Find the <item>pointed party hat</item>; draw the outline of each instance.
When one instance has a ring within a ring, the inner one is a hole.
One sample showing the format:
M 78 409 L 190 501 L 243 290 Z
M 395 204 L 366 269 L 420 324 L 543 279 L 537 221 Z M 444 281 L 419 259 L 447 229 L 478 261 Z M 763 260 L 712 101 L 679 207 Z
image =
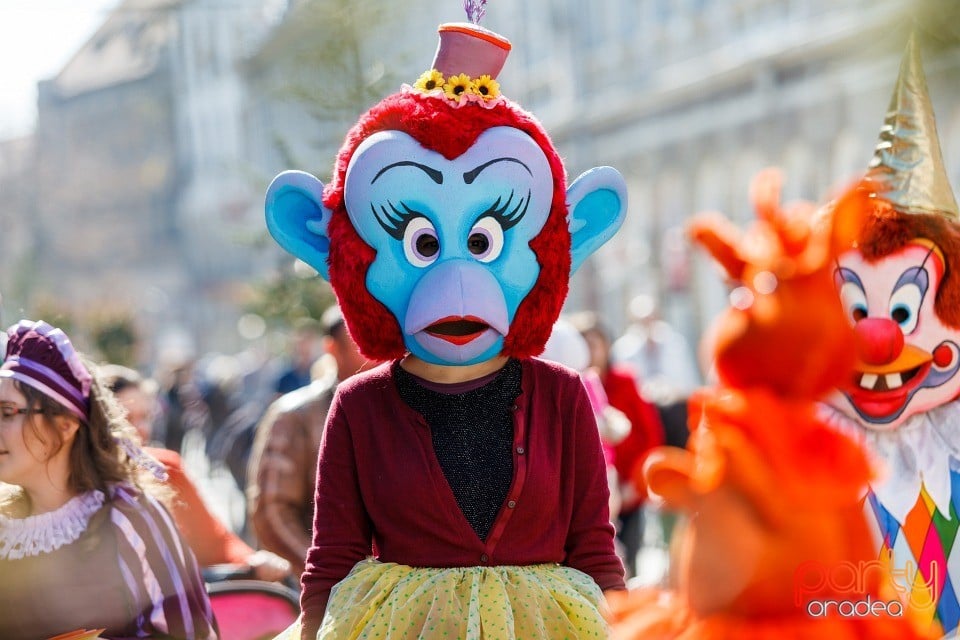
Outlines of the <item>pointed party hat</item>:
M 877 187 L 879 196 L 904 213 L 927 213 L 938 214 L 954 220 L 960 219 L 960 213 L 944 165 L 932 107 L 915 34 L 911 34 L 900 68 L 898 79 L 866 178 Z

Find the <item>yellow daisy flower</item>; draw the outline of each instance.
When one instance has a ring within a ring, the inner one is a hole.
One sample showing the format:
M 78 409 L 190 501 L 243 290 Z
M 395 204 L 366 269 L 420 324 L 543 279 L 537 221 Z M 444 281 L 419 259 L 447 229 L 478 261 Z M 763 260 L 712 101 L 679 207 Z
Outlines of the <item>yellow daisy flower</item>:
M 472 92 L 474 88 L 473 82 L 469 76 L 465 74 L 460 74 L 455 76 L 451 76 L 443 86 L 445 96 L 454 100 L 458 100 L 462 94 Z
M 444 87 L 445 80 L 443 75 L 437 69 L 430 69 L 422 74 L 414 84 L 414 88 L 425 92 Z
M 474 93 L 486 99 L 494 99 L 500 95 L 499 85 L 497 81 L 492 78 L 488 75 L 484 74 L 474 81 Z

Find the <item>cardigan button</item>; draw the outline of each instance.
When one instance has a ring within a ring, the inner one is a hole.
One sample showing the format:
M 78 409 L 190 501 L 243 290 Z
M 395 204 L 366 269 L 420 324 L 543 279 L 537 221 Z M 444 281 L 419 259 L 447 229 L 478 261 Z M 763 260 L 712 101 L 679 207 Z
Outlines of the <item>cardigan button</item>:
M 510 500 L 507 504 L 508 508 L 513 509 L 515 508 L 517 503 L 516 502 L 515 500 Z
M 519 410 L 519 406 L 517 404 L 513 404 L 511 407 L 512 412 L 513 411 L 517 411 Z
M 480 556 L 480 560 L 483 564 L 484 563 L 488 562 L 488 558 L 487 554 L 483 554 Z
M 525 451 L 524 447 L 520 446 L 519 445 L 516 449 L 517 454 L 522 455 L 526 452 Z

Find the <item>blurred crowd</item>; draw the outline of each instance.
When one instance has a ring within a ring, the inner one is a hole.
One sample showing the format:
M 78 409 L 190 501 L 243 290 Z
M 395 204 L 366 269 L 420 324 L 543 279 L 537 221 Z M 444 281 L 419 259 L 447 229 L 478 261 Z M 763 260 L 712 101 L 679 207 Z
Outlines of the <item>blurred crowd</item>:
M 152 377 L 122 365 L 91 361 L 76 353 L 65 333 L 43 322 L 23 321 L 10 330 L 0 374 L 0 525 L 0 562 L 21 573 L 19 580 L 0 582 L 8 588 L 8 619 L 0 629 L 25 638 L 45 634 L 84 618 L 85 604 L 64 612 L 64 620 L 39 618 L 14 596 L 51 589 L 67 567 L 75 565 L 78 576 L 96 570 L 102 589 L 127 591 L 151 616 L 128 620 L 118 609 L 116 621 L 100 614 L 89 623 L 138 634 L 167 633 L 179 625 L 215 629 L 202 591 L 240 578 L 280 584 L 292 606 L 312 541 L 318 452 L 338 383 L 372 366 L 352 340 L 338 306 L 333 305 L 316 321 L 305 321 L 291 328 L 288 350 L 282 359 L 242 369 L 237 358 L 185 358 Z M 666 579 L 671 517 L 649 506 L 641 472 L 647 451 L 664 444 L 683 446 L 687 440 L 685 398 L 699 383 L 694 356 L 682 336 L 663 321 L 647 299 L 635 301 L 633 322 L 624 335 L 615 339 L 597 313 L 583 312 L 559 317 L 542 356 L 578 371 L 596 420 L 607 471 L 610 516 L 616 530 L 618 551 L 633 585 L 657 584 Z M 92 568 L 100 554 L 115 553 L 106 541 L 115 539 L 132 554 L 113 576 Z M 105 500 L 110 506 L 110 518 L 95 517 Z
M 333 305 L 319 321 L 305 320 L 291 327 L 284 356 L 251 366 L 240 357 L 181 358 L 149 378 L 129 369 L 109 365 L 104 372 L 153 455 L 193 481 L 192 497 L 209 506 L 210 517 L 218 520 L 216 550 L 211 551 L 210 536 L 196 555 L 212 574 L 223 565 L 247 567 L 255 578 L 283 580 L 295 588 L 310 541 L 316 461 L 323 425 L 338 382 L 373 365 L 360 354 L 349 335 L 338 307 Z M 594 408 L 608 464 L 611 515 L 617 527 L 619 549 L 634 583 L 648 584 L 663 579 L 672 518 L 648 504 L 639 474 L 645 452 L 661 444 L 684 446 L 686 439 L 686 398 L 701 382 L 694 352 L 683 336 L 659 316 L 653 297 L 639 296 L 630 304 L 631 322 L 622 336 L 611 335 L 603 318 L 591 311 L 562 316 L 542 356 L 579 370 Z M 208 531 L 212 524 L 185 524 Z

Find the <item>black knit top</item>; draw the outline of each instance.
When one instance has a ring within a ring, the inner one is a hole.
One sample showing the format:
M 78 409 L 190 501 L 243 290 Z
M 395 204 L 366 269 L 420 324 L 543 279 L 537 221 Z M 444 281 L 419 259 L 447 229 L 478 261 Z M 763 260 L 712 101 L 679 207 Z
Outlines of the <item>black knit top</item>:
M 513 461 L 512 452 L 513 426 L 512 409 L 521 389 L 521 363 L 511 358 L 492 380 L 477 388 L 461 393 L 444 393 L 430 389 L 420 384 L 417 377 L 404 370 L 398 363 L 393 366 L 393 376 L 402 399 L 413 409 L 422 415 L 430 427 L 435 454 L 460 508 L 469 523 L 481 540 L 485 540 L 506 497 L 513 477 Z

